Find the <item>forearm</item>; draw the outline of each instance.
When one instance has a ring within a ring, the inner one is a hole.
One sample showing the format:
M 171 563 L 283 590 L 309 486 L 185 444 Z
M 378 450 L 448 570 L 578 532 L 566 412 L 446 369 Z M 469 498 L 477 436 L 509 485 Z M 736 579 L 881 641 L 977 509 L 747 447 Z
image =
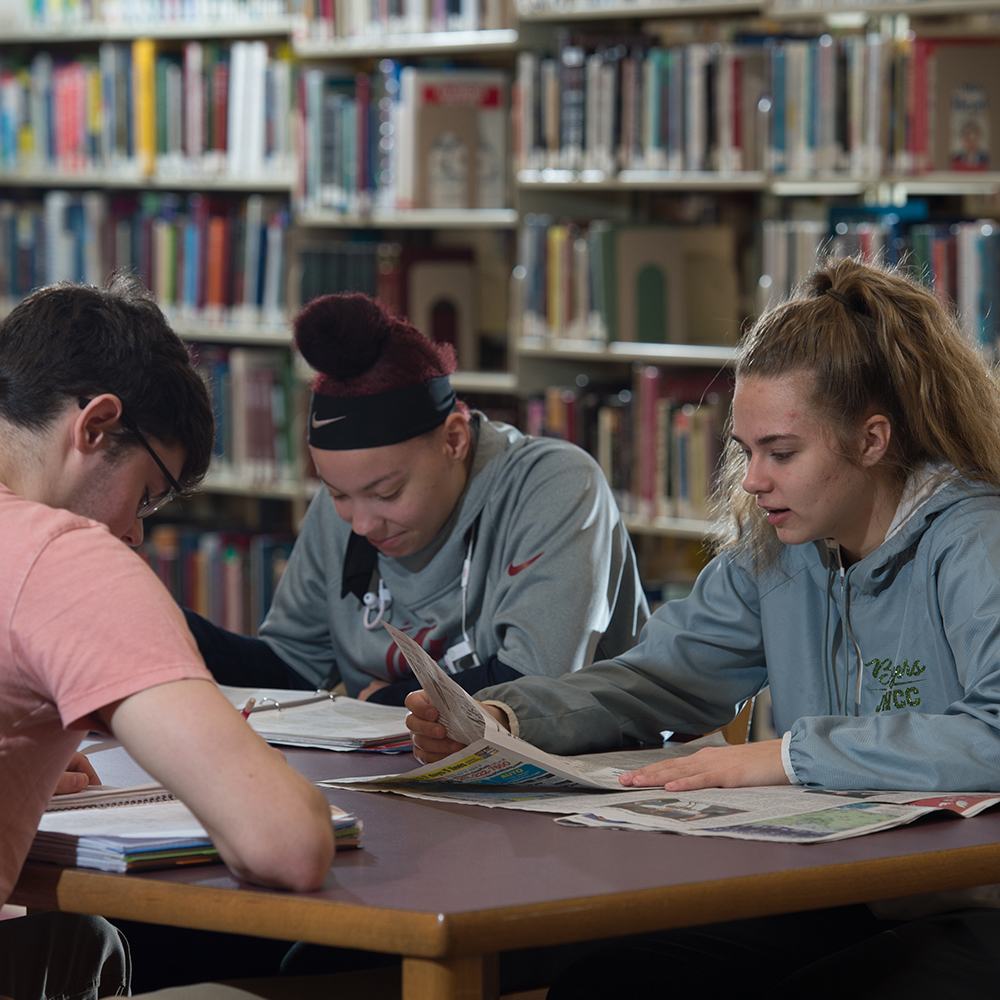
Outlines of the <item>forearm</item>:
M 186 620 L 208 668 L 218 683 L 236 686 L 309 689 L 314 686 L 286 664 L 263 640 L 227 631 L 188 609 L 184 609 Z
M 321 792 L 293 769 L 255 733 L 209 681 L 186 680 L 155 686 L 102 710 L 101 715 L 136 762 L 182 800 L 205 827 L 227 865 L 242 878 L 258 884 L 301 891 L 313 890 L 323 883 L 334 849 L 329 809 Z
M 629 743 L 655 744 L 662 740 L 662 730 L 698 735 L 715 730 L 730 722 L 747 699 L 757 693 L 763 671 L 730 671 L 726 677 L 707 671 L 697 686 L 691 680 L 691 672 L 683 668 L 671 669 L 655 650 L 641 645 L 614 660 L 603 661 L 558 679 L 529 677 L 480 691 L 477 698 L 503 702 L 515 712 L 522 738 L 551 753 L 573 754 L 609 749 Z

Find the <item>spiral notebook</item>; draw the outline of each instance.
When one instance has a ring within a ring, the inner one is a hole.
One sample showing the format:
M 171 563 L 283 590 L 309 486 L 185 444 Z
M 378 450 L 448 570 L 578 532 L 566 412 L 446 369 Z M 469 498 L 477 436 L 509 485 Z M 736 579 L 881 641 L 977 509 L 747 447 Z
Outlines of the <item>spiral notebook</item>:
M 410 734 L 404 723 L 409 711 L 405 707 L 384 705 L 361 701 L 327 691 L 313 691 L 249 688 L 220 685 L 220 689 L 235 707 L 242 708 L 252 697 L 255 702 L 249 714 L 248 723 L 266 742 L 283 745 L 345 751 L 361 750 L 385 752 L 408 751 L 411 747 Z
M 174 799 L 173 794 L 163 786 L 154 782 L 121 788 L 116 786 L 92 785 L 80 792 L 53 796 L 45 812 L 49 813 L 80 809 L 135 805 L 144 803 L 170 801 Z

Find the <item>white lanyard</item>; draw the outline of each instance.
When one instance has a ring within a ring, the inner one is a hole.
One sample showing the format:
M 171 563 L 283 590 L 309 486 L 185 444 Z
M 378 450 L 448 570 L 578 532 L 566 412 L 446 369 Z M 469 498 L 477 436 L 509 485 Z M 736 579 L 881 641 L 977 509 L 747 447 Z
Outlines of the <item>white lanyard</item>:
M 480 662 L 473 645 L 468 635 L 466 624 L 467 600 L 467 593 L 471 568 L 471 562 L 476 532 L 472 531 L 470 535 L 466 558 L 463 563 L 461 580 L 462 618 L 462 628 L 463 640 L 457 643 L 445 651 L 445 663 L 449 672 L 453 674 L 459 671 L 461 661 L 471 657 L 471 662 L 465 666 L 479 666 Z
M 463 639 L 445 651 L 444 659 L 448 671 L 453 674 L 466 667 L 481 665 L 467 630 L 467 594 L 471 571 L 471 561 L 477 533 L 478 519 L 470 533 L 466 557 L 463 562 L 460 585 L 462 609 L 462 631 Z M 374 630 L 392 604 L 392 595 L 380 576 L 376 592 L 368 591 L 363 595 L 363 624 L 366 630 Z M 463 664 L 464 659 L 470 661 Z
M 378 583 L 378 594 L 370 591 L 365 593 L 363 597 L 363 624 L 366 630 L 374 630 L 384 616 L 386 611 L 391 607 L 392 601 L 391 593 L 380 576 Z M 372 610 L 377 607 L 377 611 L 373 618 L 370 617 Z

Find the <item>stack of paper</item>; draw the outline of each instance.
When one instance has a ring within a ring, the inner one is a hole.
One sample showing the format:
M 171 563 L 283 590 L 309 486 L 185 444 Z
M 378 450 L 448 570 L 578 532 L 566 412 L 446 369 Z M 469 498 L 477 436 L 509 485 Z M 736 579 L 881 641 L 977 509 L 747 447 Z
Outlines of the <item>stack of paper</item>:
M 217 851 L 204 829 L 183 803 L 176 801 L 161 801 L 113 808 L 89 807 L 48 812 L 43 816 L 28 856 L 29 860 L 118 872 L 217 861 Z
M 335 834 L 335 841 L 337 850 L 360 847 L 363 824 L 361 820 L 353 815 L 345 812 L 332 804 L 330 808 Z
M 118 798 L 103 806 L 96 805 L 94 800 L 102 793 L 92 796 L 90 802 L 77 808 L 64 808 L 57 798 L 42 819 L 28 856 L 28 860 L 54 863 L 66 867 L 83 867 L 118 873 L 146 869 L 214 862 L 218 860 L 218 853 L 203 827 L 183 803 L 178 800 L 135 802 L 149 786 L 135 786 L 127 789 L 105 790 L 119 793 Z M 356 817 L 330 805 L 337 849 L 359 847 L 363 824 Z
M 410 749 L 410 735 L 405 725 L 408 710 L 404 707 L 378 705 L 322 691 L 246 688 L 220 685 L 222 691 L 235 707 L 242 709 L 252 697 L 255 703 L 248 718 L 250 724 L 268 743 L 345 751 L 354 750 L 387 750 Z

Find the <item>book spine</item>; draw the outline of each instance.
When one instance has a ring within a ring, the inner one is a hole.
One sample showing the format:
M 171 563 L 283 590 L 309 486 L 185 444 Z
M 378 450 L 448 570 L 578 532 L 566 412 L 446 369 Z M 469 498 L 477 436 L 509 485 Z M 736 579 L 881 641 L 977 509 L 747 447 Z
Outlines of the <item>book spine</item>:
M 156 47 L 153 39 L 137 39 L 132 44 L 133 96 L 133 130 L 135 154 L 140 172 L 148 176 L 154 172 L 156 161 L 156 97 L 155 74 Z

